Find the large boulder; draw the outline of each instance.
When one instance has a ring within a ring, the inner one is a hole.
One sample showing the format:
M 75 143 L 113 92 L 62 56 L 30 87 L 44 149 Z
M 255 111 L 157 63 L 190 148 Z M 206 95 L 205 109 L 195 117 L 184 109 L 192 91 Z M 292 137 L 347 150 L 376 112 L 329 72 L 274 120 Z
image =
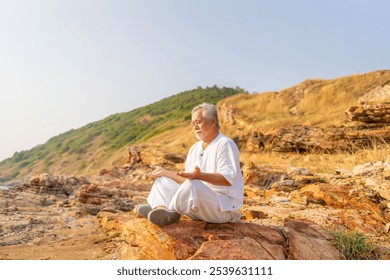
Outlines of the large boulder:
M 183 218 L 176 224 L 163 227 L 158 227 L 146 219 L 137 217 L 133 214 L 102 212 L 98 213 L 98 219 L 103 229 L 109 236 L 114 237 L 121 242 L 118 248 L 118 255 L 119 259 L 143 260 L 147 259 L 154 260 L 195 260 L 254 259 L 274 260 L 297 259 L 338 259 L 342 258 L 331 242 L 332 237 L 312 222 L 290 220 L 281 228 L 274 228 L 243 221 L 237 223 L 211 224 L 201 221 L 195 221 Z

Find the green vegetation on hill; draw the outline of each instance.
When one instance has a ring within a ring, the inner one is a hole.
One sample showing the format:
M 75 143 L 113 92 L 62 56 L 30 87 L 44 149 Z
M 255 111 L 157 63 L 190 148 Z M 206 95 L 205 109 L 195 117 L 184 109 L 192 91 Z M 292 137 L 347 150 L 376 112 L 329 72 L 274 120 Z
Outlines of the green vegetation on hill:
M 108 158 L 111 154 L 128 145 L 144 141 L 165 131 L 181 125 L 187 125 L 193 107 L 203 102 L 216 103 L 221 99 L 244 91 L 239 88 L 220 88 L 215 86 L 204 88 L 199 87 L 193 90 L 180 93 L 143 107 L 124 113 L 114 114 L 100 121 L 94 122 L 78 129 L 73 129 L 52 138 L 45 143 L 27 151 L 17 152 L 10 158 L 0 162 L 0 180 L 4 181 L 12 179 L 21 175 L 26 175 L 32 172 L 50 172 L 53 165 L 61 162 L 64 168 L 71 166 L 70 171 L 82 172 L 85 167 L 90 164 L 89 157 L 93 155 L 101 160 Z

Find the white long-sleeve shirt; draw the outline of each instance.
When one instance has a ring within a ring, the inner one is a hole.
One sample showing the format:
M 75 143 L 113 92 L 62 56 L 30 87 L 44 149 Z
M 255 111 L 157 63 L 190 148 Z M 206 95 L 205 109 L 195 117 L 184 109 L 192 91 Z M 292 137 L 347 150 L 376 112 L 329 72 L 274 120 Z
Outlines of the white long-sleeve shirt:
M 185 172 L 193 172 L 197 165 L 203 173 L 220 173 L 232 186 L 217 186 L 203 181 L 205 184 L 218 194 L 218 200 L 221 211 L 236 211 L 243 205 L 243 192 L 244 184 L 240 166 L 239 156 L 240 156 L 238 147 L 233 140 L 220 133 L 204 150 L 202 146 L 202 141 L 199 141 L 191 147 L 188 153 L 185 165 Z

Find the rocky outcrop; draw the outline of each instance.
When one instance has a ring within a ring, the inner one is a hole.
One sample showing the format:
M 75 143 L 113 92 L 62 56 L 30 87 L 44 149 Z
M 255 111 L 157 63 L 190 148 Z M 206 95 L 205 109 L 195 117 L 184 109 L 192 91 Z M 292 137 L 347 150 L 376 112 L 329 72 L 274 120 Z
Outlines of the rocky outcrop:
M 346 110 L 347 119 L 341 126 L 324 128 L 298 124 L 292 124 L 276 129 L 262 130 L 242 123 L 238 123 L 236 119 L 242 118 L 233 108 L 223 104 L 222 108 L 224 113 L 223 120 L 230 126 L 236 128 L 239 133 L 234 139 L 242 151 L 255 152 L 273 151 L 283 153 L 287 152 L 310 153 L 318 153 L 325 152 L 329 153 L 352 152 L 365 148 L 371 148 L 380 146 L 390 141 L 390 102 L 372 102 L 364 101 L 359 105 L 353 106 Z
M 0 208 L 4 211 L 14 211 L 14 209 L 24 207 L 36 207 L 47 206 L 55 204 L 61 204 L 59 205 L 67 204 L 69 197 L 73 195 L 76 190 L 83 184 L 88 184 L 88 178 L 62 175 L 54 175 L 45 173 L 38 176 L 34 176 L 30 178 L 29 182 L 11 188 L 7 190 L 0 190 Z
M 362 102 L 360 106 L 353 106 L 346 110 L 346 113 L 348 117 L 349 121 L 354 121 L 361 122 L 367 124 L 381 124 L 381 126 L 385 126 L 390 124 L 390 102 Z
M 390 99 L 390 81 L 388 81 L 383 84 L 384 85 L 380 85 L 371 90 L 359 98 L 358 102 L 371 102 L 375 101 L 376 102 L 380 102 L 389 101 Z
M 159 166 L 176 167 L 177 164 L 183 164 L 185 160 L 185 156 L 181 154 L 167 153 L 162 151 L 158 149 L 148 149 L 137 146 L 133 146 L 128 148 L 128 152 L 126 156 L 122 159 L 122 165 L 127 166 L 133 166 L 136 164 L 142 164 L 148 166 Z
M 121 185 L 115 183 L 106 185 L 100 185 L 96 184 L 85 185 L 81 187 L 78 191 L 76 195 L 77 199 L 80 204 L 81 209 L 85 211 L 90 214 L 95 215 L 103 209 L 107 211 L 129 211 L 133 209 L 134 205 L 133 201 L 130 197 L 129 192 L 125 189 L 121 188 Z
M 28 184 L 24 186 L 30 189 L 34 189 L 37 193 L 41 193 L 55 195 L 66 195 L 68 196 L 73 194 L 75 190 L 77 190 L 81 185 L 90 183 L 88 179 L 84 177 L 80 177 L 63 175 L 54 175 L 47 173 L 43 173 L 42 175 L 36 176 L 31 177 Z
M 135 204 L 144 203 L 152 184 L 152 180 L 145 176 L 145 173 L 149 172 L 153 169 L 148 166 L 141 163 L 133 163 L 135 164 L 125 163 L 122 167 L 114 166 L 110 169 L 104 169 L 99 172 L 99 176 L 93 179 L 90 184 L 86 184 L 80 187 L 75 194 L 76 202 L 79 205 L 80 209 L 89 214 L 94 215 L 98 214 L 101 210 L 114 212 L 129 211 L 133 209 Z
M 331 241 L 332 237 L 318 226 L 310 222 L 302 221 L 288 220 L 283 227 L 279 228 L 266 227 L 243 221 L 233 224 L 210 224 L 200 221 L 195 221 L 183 218 L 178 223 L 164 227 L 159 227 L 142 218 L 138 218 L 131 214 L 116 214 L 105 212 L 100 212 L 98 218 L 101 225 L 107 234 L 120 240 L 120 244 L 118 248 L 118 259 L 147 260 L 203 260 L 225 260 L 234 259 L 245 260 L 254 259 L 261 260 L 310 259 L 341 259 L 340 254 Z
M 252 131 L 247 133 L 243 133 L 234 139 L 242 151 L 255 152 L 265 152 L 270 151 L 283 153 L 287 152 L 302 153 L 319 153 L 324 152 L 329 153 L 354 152 L 363 149 L 380 147 L 390 141 L 390 126 L 383 126 L 383 122 L 375 126 L 359 122 L 354 122 L 353 124 L 349 123 L 345 127 L 337 128 L 323 128 L 300 125 L 292 125 L 278 129 L 277 131 L 271 131 L 267 133 L 260 131 Z
M 382 235 L 388 233 L 390 225 L 390 202 L 389 198 L 390 184 L 388 180 L 390 169 L 390 159 L 384 162 L 369 163 L 362 165 L 356 166 L 351 170 L 340 170 L 334 175 L 328 178 L 311 174 L 306 169 L 296 168 L 288 173 L 284 169 L 275 170 L 271 173 L 269 168 L 253 166 L 249 169 L 243 169 L 246 182 L 258 181 L 256 191 L 254 191 L 256 185 L 245 184 L 246 203 L 254 206 L 246 206 L 245 215 L 248 219 L 262 224 L 269 223 L 277 225 L 292 217 L 309 220 L 328 229 L 339 230 L 357 230 L 369 235 Z M 266 175 L 271 176 L 278 179 L 270 183 L 265 180 L 257 180 L 257 178 L 266 178 Z

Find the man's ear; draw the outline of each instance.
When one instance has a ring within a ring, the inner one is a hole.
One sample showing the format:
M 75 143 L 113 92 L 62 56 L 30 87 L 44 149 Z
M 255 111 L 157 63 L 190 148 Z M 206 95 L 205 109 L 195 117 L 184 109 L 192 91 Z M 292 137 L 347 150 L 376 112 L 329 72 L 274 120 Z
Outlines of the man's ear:
M 213 123 L 216 127 L 216 118 L 215 116 L 212 120 Z

